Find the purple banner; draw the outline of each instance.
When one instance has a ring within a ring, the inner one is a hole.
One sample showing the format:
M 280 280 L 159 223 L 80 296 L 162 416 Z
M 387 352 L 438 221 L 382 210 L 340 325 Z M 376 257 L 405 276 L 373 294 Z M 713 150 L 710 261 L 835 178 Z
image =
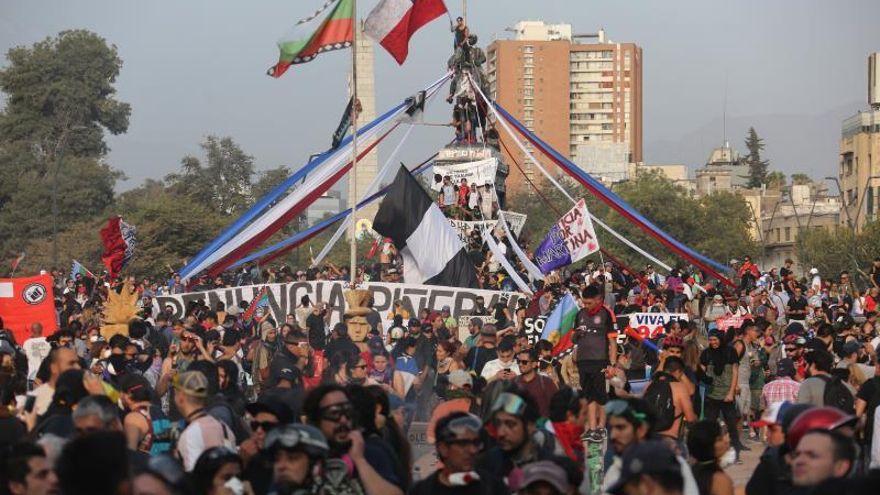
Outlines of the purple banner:
M 571 255 L 566 245 L 562 230 L 557 222 L 552 227 L 535 252 L 534 262 L 540 269 L 542 273 L 547 274 L 553 270 L 567 265 L 572 262 Z

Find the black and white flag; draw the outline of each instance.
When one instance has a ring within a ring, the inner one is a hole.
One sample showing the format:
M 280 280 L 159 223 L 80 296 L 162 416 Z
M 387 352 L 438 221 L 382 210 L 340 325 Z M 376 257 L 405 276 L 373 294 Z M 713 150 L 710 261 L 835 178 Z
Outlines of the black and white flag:
M 393 240 L 404 261 L 404 280 L 409 283 L 477 288 L 477 277 L 474 267 L 466 255 L 465 246 L 442 212 L 405 167 L 401 167 L 380 206 L 373 223 L 373 230 Z

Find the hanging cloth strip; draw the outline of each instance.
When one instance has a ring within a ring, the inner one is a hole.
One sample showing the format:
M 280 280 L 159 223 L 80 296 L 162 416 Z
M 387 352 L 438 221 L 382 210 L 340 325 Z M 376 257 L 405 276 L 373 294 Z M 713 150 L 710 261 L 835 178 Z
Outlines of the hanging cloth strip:
M 520 149 L 542 173 L 573 205 L 577 202 L 574 199 L 567 191 L 543 166 L 525 146 L 518 138 L 509 125 L 498 113 L 493 105 L 477 86 L 474 91 L 484 100 L 495 116 Z M 627 239 L 622 235 L 603 222 L 590 212 L 590 217 L 605 230 L 643 256 L 658 265 L 664 268 L 667 272 L 671 271 L 671 267 Z
M 483 238 L 493 255 L 502 266 L 508 275 L 522 292 L 532 296 L 533 292 L 528 286 L 519 276 L 509 262 L 492 236 L 491 233 L 484 229 L 481 229 Z
M 250 255 L 234 263 L 230 268 L 237 268 L 255 261 L 262 265 L 270 262 L 325 231 L 326 229 L 350 215 L 352 209 L 348 208 L 290 237 Z M 415 175 L 419 175 L 430 169 L 437 154 L 436 153 L 415 167 L 411 172 Z M 363 208 L 386 194 L 389 186 L 385 186 L 378 192 L 358 204 L 358 208 Z
M 398 168 L 390 165 L 396 161 L 398 154 L 402 146 L 409 136 L 413 128 L 413 124 L 410 124 L 401 140 L 392 152 L 362 196 L 360 202 L 364 201 L 373 194 L 382 182 L 391 183 L 386 176 L 395 174 Z M 349 213 L 328 242 L 311 263 L 311 267 L 320 264 L 329 253 L 348 228 L 352 219 Z
M 283 215 L 283 211 L 272 212 L 285 200 L 278 201 L 281 196 L 295 184 L 306 179 L 289 197 L 301 190 L 309 191 L 308 185 L 316 182 L 308 180 L 318 174 L 322 180 L 333 175 L 333 171 L 342 166 L 351 154 L 351 135 L 344 139 L 339 148 L 326 151 L 302 167 L 257 202 L 196 255 L 180 271 L 182 277 L 187 280 L 222 259 L 254 235 L 253 229 L 247 229 L 268 215 L 273 214 L 276 218 Z M 395 119 L 404 113 L 410 102 L 404 101 L 370 122 L 359 132 L 359 136 L 368 140 L 380 134 L 383 128 L 393 124 Z M 427 87 L 427 90 L 434 89 L 447 81 L 451 74 L 447 74 Z M 329 174 L 320 172 L 330 168 Z M 272 220 L 260 224 L 272 223 Z

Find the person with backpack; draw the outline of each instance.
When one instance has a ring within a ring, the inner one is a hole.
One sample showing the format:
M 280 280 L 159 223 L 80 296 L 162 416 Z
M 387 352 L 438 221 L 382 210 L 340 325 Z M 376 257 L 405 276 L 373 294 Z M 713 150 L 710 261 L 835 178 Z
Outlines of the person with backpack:
M 644 398 L 654 409 L 657 416 L 654 428 L 658 435 L 670 438 L 676 442 L 678 449 L 678 454 L 682 455 L 686 453 L 684 441 L 684 422 L 694 423 L 698 418 L 693 409 L 692 402 L 686 386 L 682 382 L 685 366 L 683 361 L 678 357 L 670 356 L 665 359 L 663 370 L 655 373 L 652 377 L 651 382 L 645 391 Z
M 152 455 L 157 455 L 170 452 L 173 447 L 176 425 L 172 423 L 159 406 L 152 403 L 153 391 L 148 381 L 142 375 L 131 373 L 123 376 L 120 382 L 121 401 L 129 412 L 123 417 L 123 426 L 126 436 L 128 448 Z
M 833 364 L 833 356 L 829 353 L 822 350 L 815 350 L 807 354 L 808 370 L 809 377 L 799 387 L 797 402 L 803 404 L 811 404 L 819 407 L 824 406 L 836 407 L 849 415 L 855 413 L 854 404 L 855 400 L 853 395 L 840 378 L 831 375 Z

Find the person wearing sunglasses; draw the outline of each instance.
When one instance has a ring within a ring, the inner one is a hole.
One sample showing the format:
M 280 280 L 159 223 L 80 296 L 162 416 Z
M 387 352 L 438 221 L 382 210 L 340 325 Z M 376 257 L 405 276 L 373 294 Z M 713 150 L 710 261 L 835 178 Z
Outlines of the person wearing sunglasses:
M 268 399 L 262 398 L 256 402 L 249 404 L 246 408 L 249 421 L 247 423 L 251 432 L 250 437 L 241 443 L 238 451 L 241 456 L 245 466 L 244 479 L 249 480 L 257 493 L 266 493 L 272 478 L 272 457 L 267 454 L 264 449 L 268 435 L 281 426 L 292 422 L 294 418 L 290 408 L 284 403 L 276 399 Z
M 271 486 L 262 492 L 255 488 L 255 493 L 267 493 L 275 495 L 309 492 L 314 494 L 314 488 L 321 485 L 323 481 L 319 472 L 324 471 L 329 450 L 326 440 L 319 430 L 313 426 L 301 424 L 291 424 L 276 428 L 267 436 L 263 452 L 266 458 L 270 460 L 271 476 Z
M 549 417 L 550 402 L 553 396 L 558 390 L 557 385 L 548 377 L 538 373 L 538 349 L 522 349 L 516 356 L 520 374 L 514 379 L 514 383 L 531 395 L 536 401 L 541 417 Z
M 459 495 L 500 494 L 509 492 L 499 478 L 491 476 L 484 471 L 475 470 L 477 458 L 483 447 L 482 422 L 478 416 L 458 410 L 440 418 L 436 425 L 436 443 L 437 457 L 442 462 L 442 467 L 413 486 L 408 494 L 412 495 L 454 494 Z
M 499 478 L 508 477 L 514 469 L 518 469 L 526 464 L 540 460 L 548 460 L 558 453 L 562 455 L 563 450 L 558 445 L 553 435 L 537 426 L 539 415 L 538 407 L 533 398 L 525 392 L 514 389 L 514 392 L 502 392 L 492 404 L 490 417 L 495 430 L 496 445 L 487 450 L 477 466 Z
M 609 401 L 606 386 L 606 369 L 617 360 L 617 324 L 615 315 L 603 303 L 603 289 L 596 285 L 589 285 L 581 294 L 582 309 L 578 311 L 575 324 L 576 359 L 582 392 L 588 401 L 588 425 L 587 440 L 594 442 L 601 442 L 606 438 L 605 419 L 602 414 L 602 405 Z
M 395 472 L 395 460 L 389 457 L 384 451 L 366 443 L 363 434 L 356 424 L 356 416 L 351 399 L 346 389 L 340 385 L 331 383 L 318 386 L 308 394 L 303 405 L 303 411 L 309 423 L 318 429 L 326 439 L 329 447 L 329 458 L 334 459 L 342 459 L 349 467 L 348 476 L 344 476 L 342 482 L 359 483 L 362 491 L 368 495 L 402 495 L 401 482 Z
M 614 487 L 619 485 L 626 477 L 626 471 L 632 466 L 627 466 L 624 460 L 630 450 L 637 449 L 642 443 L 659 440 L 654 434 L 657 418 L 653 407 L 647 400 L 636 398 L 623 399 L 616 399 L 608 402 L 604 407 L 604 411 L 607 418 L 610 431 L 611 446 L 614 453 L 614 459 L 611 465 L 607 470 L 603 483 L 603 493 L 615 493 Z M 684 495 L 700 495 L 697 486 L 686 460 L 679 455 L 675 455 L 681 474 L 684 479 Z M 671 451 L 671 446 L 666 445 Z

